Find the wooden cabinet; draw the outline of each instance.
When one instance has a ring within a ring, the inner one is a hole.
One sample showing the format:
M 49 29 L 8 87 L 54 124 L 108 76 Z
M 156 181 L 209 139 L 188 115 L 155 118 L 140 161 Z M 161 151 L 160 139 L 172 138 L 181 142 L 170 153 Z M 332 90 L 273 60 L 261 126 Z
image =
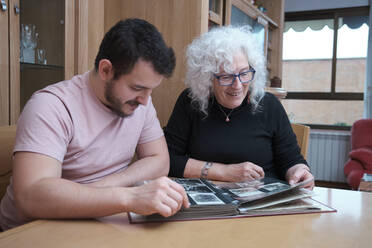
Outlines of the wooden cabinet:
M 1 68 L 2 74 L 0 84 L 1 89 L 0 112 L 0 125 L 15 124 L 25 103 L 36 90 L 40 89 L 49 84 L 60 81 L 74 74 L 72 66 L 74 62 L 73 53 L 74 39 L 70 37 L 74 32 L 74 0 L 2 0 L 7 6 L 7 10 L 2 10 L 0 15 L 1 21 Z M 38 60 L 37 51 L 42 49 L 45 56 L 41 52 Z M 24 32 L 22 36 L 22 28 Z
M 12 34 L 9 31 L 10 24 L 13 25 L 17 25 L 16 23 L 10 22 L 10 18 L 14 18 L 13 12 L 9 12 L 9 1 L 1 0 L 0 7 L 0 35 L 1 33 L 0 40 L 0 125 L 5 125 L 9 124 L 9 108 L 10 104 L 9 99 L 9 93 L 10 91 L 9 86 L 9 81 L 10 75 L 9 77 L 10 63 L 11 63 L 9 53 L 9 36 Z
M 266 90 L 275 95 L 280 99 L 285 98 L 287 93 L 281 86 L 282 70 L 282 47 L 284 16 L 284 0 L 257 0 L 253 1 L 247 0 L 209 0 L 209 29 L 215 26 L 228 25 L 249 25 L 261 46 L 267 60 L 267 65 L 268 77 Z M 277 81 L 275 87 L 270 87 L 273 81 Z
M 267 59 L 267 68 L 270 79 L 274 77 L 282 78 L 282 38 L 284 15 L 284 0 L 278 0 L 274 1 L 268 0 L 255 1 L 245 0 L 209 0 L 209 28 L 218 25 L 250 25 L 252 32 L 256 37 L 258 41 L 262 46 L 263 51 Z
M 85 72 L 93 67 L 93 62 L 104 33 L 104 1 L 98 0 L 0 0 L 6 4 L 7 8 L 0 11 L 0 30 L 1 34 L 0 51 L 0 125 L 15 124 L 24 105 L 34 92 L 48 85 L 71 77 L 76 74 Z M 22 51 L 22 28 L 24 31 L 26 25 L 35 29 L 37 40 L 34 50 L 34 58 L 30 58 L 30 51 L 25 55 Z M 38 59 L 37 49 L 43 49 L 45 53 L 45 59 Z
M 0 21 L 1 38 L 0 47 L 0 97 L 0 125 L 8 125 L 11 119 L 14 115 L 11 106 L 19 107 L 19 98 L 12 96 L 17 89 L 17 84 L 12 84 L 9 82 L 19 82 L 19 73 L 16 72 L 19 67 L 19 12 L 18 14 L 19 6 L 19 0 L 1 0 Z

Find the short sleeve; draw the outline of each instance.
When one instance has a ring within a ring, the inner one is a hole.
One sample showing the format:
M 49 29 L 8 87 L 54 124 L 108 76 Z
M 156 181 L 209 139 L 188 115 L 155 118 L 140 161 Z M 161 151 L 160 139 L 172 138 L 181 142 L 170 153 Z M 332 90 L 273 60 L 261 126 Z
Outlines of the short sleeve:
M 148 104 L 148 106 L 146 106 L 147 110 L 145 113 L 145 120 L 144 124 L 138 143 L 139 144 L 147 143 L 160 138 L 160 137 L 164 136 L 162 128 L 161 128 L 159 120 L 158 120 L 156 111 L 150 97 Z
M 24 108 L 17 124 L 17 131 L 14 152 L 25 151 L 38 153 L 46 155 L 55 159 L 62 163 L 67 150 L 67 147 L 71 139 L 74 132 L 69 112 L 63 102 L 58 97 L 51 93 L 44 92 L 40 92 L 33 95 Z

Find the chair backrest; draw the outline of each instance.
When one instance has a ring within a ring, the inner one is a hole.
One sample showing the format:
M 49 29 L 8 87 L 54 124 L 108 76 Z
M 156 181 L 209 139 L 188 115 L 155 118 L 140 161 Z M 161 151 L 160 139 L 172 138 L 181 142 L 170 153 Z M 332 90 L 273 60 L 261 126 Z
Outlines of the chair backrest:
M 12 174 L 12 155 L 15 138 L 16 130 L 16 126 L 0 126 L 0 199 L 3 197 L 10 182 L 10 178 Z
M 308 146 L 310 131 L 310 127 L 304 125 L 292 123 L 292 128 L 296 136 L 297 140 L 297 142 L 301 150 L 301 153 L 306 160 L 307 154 Z
M 351 133 L 351 149 L 353 150 L 355 149 L 368 147 L 372 150 L 372 118 L 368 119 L 361 119 L 354 122 L 352 126 Z

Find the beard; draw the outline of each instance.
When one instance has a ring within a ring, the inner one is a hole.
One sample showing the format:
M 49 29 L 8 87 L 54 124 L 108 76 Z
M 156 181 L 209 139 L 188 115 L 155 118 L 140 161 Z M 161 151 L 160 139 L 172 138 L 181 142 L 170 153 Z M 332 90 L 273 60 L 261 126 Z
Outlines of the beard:
M 127 117 L 132 115 L 134 113 L 128 114 L 126 113 L 122 110 L 124 105 L 127 104 L 134 107 L 138 106 L 140 103 L 134 100 L 131 100 L 124 103 L 121 102 L 120 98 L 117 97 L 114 93 L 114 87 L 116 82 L 112 80 L 106 84 L 105 89 L 105 96 L 106 100 L 109 104 L 108 108 L 114 113 L 120 117 L 123 118 Z

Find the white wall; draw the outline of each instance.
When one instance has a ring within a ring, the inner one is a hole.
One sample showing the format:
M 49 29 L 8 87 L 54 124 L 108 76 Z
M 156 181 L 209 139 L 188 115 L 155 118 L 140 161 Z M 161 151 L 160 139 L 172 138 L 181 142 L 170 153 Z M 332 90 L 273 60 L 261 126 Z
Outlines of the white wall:
M 312 10 L 329 9 L 342 8 L 355 7 L 366 6 L 370 5 L 369 0 L 285 0 L 285 12 L 307 11 Z

